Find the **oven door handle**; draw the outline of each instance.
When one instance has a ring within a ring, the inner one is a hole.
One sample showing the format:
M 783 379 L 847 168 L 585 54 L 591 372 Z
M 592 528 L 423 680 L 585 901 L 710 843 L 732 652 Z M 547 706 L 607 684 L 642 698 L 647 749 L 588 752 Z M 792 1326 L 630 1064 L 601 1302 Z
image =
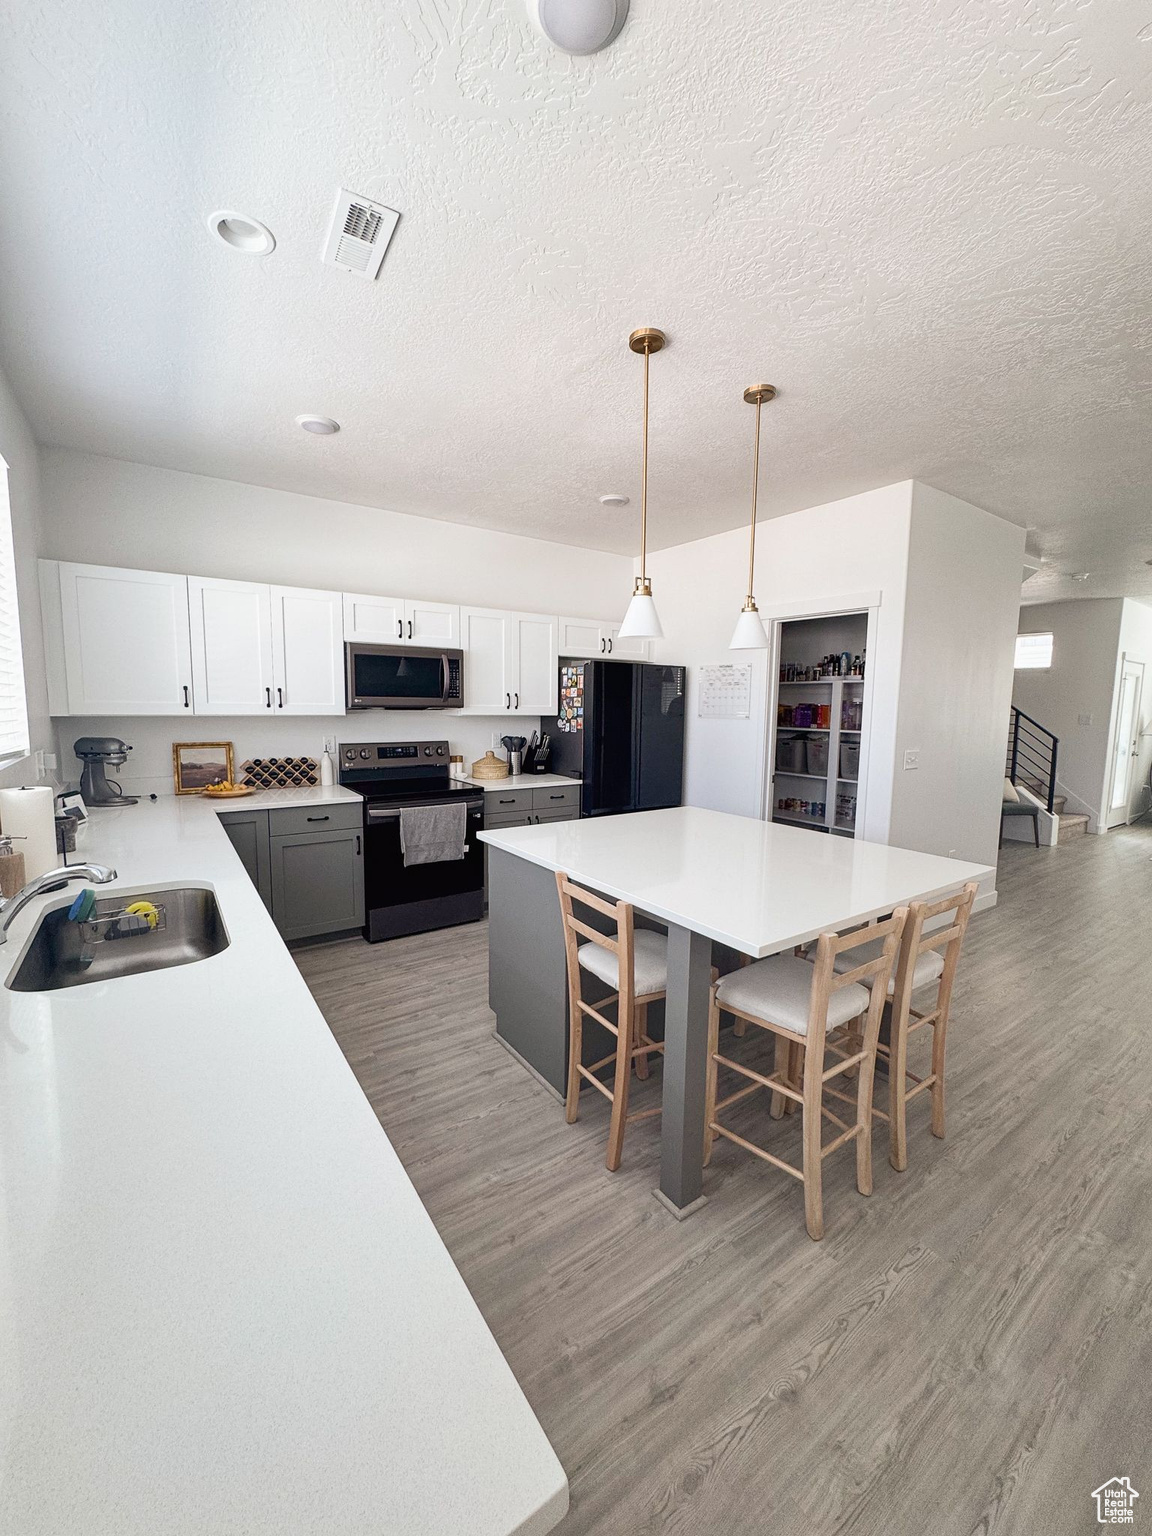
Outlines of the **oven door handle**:
M 400 815 L 399 809 L 378 809 L 370 807 L 367 812 L 368 821 L 380 821 L 392 819 L 399 819 Z

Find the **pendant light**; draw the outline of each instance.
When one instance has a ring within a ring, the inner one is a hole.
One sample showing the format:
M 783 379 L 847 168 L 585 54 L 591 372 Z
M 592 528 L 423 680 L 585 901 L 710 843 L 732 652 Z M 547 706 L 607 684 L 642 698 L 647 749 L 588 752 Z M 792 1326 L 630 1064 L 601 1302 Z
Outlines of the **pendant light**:
M 651 584 L 646 574 L 646 528 L 648 472 L 649 385 L 649 357 L 665 346 L 666 336 L 656 328 L 639 328 L 629 336 L 629 349 L 644 356 L 643 429 L 640 572 L 636 580 L 633 594 L 619 631 L 621 637 L 662 638 L 663 632 L 651 593 Z
M 766 649 L 770 643 L 754 597 L 754 573 L 761 416 L 762 404 L 772 400 L 776 393 L 775 386 L 762 384 L 746 388 L 743 399 L 756 407 L 755 443 L 753 468 L 748 580 L 746 601 L 738 619 L 729 648 L 735 650 Z

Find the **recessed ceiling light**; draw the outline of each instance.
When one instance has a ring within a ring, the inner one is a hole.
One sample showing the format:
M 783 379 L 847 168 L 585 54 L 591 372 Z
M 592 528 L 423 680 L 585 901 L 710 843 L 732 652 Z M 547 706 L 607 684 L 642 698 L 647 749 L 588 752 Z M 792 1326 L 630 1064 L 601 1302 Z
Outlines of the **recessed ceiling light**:
M 265 225 L 247 215 L 230 210 L 217 210 L 209 215 L 206 224 L 210 232 L 231 248 L 244 254 L 255 255 L 268 255 L 275 247 L 275 238 Z
M 622 29 L 627 18 L 630 0 L 529 0 L 529 9 L 534 21 L 546 38 L 562 51 L 576 55 L 587 55 L 595 53 L 613 41 Z
M 600 504 L 605 507 L 612 508 L 617 508 L 625 506 L 629 504 L 629 497 L 620 493 L 608 493 L 601 495 L 598 499 Z
M 340 431 L 339 423 L 330 418 L 312 414 L 302 414 L 295 417 L 295 423 L 304 430 L 315 435 L 331 435 Z

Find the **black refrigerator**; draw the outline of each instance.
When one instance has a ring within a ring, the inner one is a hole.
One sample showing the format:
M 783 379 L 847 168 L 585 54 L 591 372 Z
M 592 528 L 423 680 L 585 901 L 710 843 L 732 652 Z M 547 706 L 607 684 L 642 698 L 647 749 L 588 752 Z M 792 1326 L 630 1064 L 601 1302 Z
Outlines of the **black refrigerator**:
M 685 695 L 685 669 L 681 667 L 593 660 L 560 664 L 560 714 L 552 735 L 550 769 L 582 779 L 581 812 L 583 816 L 599 816 L 676 806 L 682 804 Z

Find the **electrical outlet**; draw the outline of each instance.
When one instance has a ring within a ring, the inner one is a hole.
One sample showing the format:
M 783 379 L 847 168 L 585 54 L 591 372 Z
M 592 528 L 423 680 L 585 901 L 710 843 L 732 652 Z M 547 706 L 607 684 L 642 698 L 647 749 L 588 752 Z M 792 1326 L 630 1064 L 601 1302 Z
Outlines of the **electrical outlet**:
M 906 749 L 904 755 L 903 766 L 906 771 L 911 770 L 915 770 L 919 768 L 919 758 L 920 754 L 919 749 Z
M 325 736 L 323 739 L 323 751 L 330 754 L 335 755 L 336 749 L 336 740 L 335 736 Z

